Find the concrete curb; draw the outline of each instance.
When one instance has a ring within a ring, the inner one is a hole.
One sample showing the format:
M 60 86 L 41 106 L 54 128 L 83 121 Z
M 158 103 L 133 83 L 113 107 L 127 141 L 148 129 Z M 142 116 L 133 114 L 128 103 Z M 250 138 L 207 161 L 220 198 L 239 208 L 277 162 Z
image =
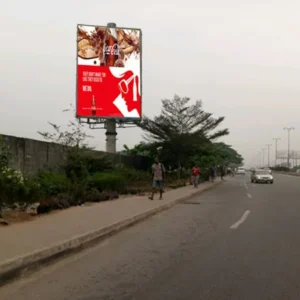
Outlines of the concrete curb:
M 172 207 L 179 203 L 183 202 L 194 196 L 199 195 L 208 190 L 221 184 L 223 182 L 216 182 L 216 183 L 205 188 L 161 206 L 154 208 L 124 220 L 112 224 L 106 227 L 84 234 L 76 236 L 72 238 L 46 248 L 39 249 L 26 255 L 14 258 L 0 263 L 0 286 L 1 286 L 8 282 L 38 269 L 45 265 L 50 263 L 57 259 L 62 258 L 68 254 L 77 252 L 121 231 L 156 214 Z

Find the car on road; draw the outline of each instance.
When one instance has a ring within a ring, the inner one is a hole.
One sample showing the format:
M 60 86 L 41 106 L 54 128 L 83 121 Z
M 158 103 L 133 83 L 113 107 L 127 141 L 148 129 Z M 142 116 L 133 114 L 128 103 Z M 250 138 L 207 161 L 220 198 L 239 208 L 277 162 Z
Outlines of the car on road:
M 238 168 L 236 172 L 237 175 L 245 175 L 246 173 L 245 169 L 243 168 Z
M 251 182 L 254 183 L 268 183 L 272 184 L 274 183 L 274 179 L 272 174 L 270 174 L 269 170 L 258 169 L 258 170 L 253 171 L 251 175 Z
M 270 168 L 266 167 L 264 168 L 262 169 L 266 171 L 267 171 L 271 174 L 272 174 L 272 170 Z

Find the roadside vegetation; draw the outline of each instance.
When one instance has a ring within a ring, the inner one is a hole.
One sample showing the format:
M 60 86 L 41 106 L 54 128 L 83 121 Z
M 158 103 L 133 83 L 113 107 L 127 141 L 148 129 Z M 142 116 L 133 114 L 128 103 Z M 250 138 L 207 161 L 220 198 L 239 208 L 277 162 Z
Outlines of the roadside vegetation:
M 121 195 L 142 195 L 151 191 L 151 170 L 145 171 L 138 170 L 120 165 L 113 165 L 111 160 L 107 156 L 99 157 L 94 157 L 91 150 L 86 141 L 89 136 L 85 132 L 82 124 L 76 121 L 71 121 L 67 131 L 62 131 L 60 127 L 50 122 L 52 128 L 51 132 L 39 132 L 47 141 L 64 145 L 61 155 L 66 156 L 66 162 L 64 166 L 53 169 L 44 169 L 34 176 L 27 176 L 19 171 L 10 168 L 12 155 L 8 146 L 0 138 L 0 217 L 10 210 L 26 210 L 32 214 L 46 213 L 55 209 L 62 209 L 88 202 L 98 202 L 116 199 Z M 158 156 L 167 169 L 166 188 L 176 188 L 184 186 L 189 182 L 190 169 L 195 163 L 199 165 L 201 169 L 202 182 L 209 179 L 209 168 L 221 166 L 238 166 L 242 164 L 243 159 L 232 147 L 222 142 L 218 142 L 218 139 L 229 134 L 228 129 L 219 129 L 225 117 L 214 118 L 212 114 L 203 110 L 201 100 L 192 105 L 189 98 L 182 98 L 176 95 L 172 100 L 167 99 L 162 101 L 162 109 L 160 114 L 152 119 L 144 116 L 142 121 L 136 124 L 144 131 L 143 141 L 131 148 L 125 145 L 122 154 L 147 156 L 152 159 Z

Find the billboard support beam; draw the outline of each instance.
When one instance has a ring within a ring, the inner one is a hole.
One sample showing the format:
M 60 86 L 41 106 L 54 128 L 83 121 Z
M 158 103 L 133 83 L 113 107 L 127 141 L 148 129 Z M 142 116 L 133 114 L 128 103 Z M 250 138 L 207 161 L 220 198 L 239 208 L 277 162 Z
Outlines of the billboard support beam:
M 107 120 L 105 124 L 106 130 L 106 152 L 111 153 L 116 153 L 116 138 L 117 134 L 116 127 L 116 120 L 112 119 L 108 120 Z
M 106 152 L 111 153 L 116 153 L 116 145 L 117 137 L 116 139 L 117 134 L 116 127 L 116 120 L 114 119 L 110 119 L 105 122 L 106 132 Z M 110 28 L 116 28 L 116 23 L 107 23 L 107 27 Z

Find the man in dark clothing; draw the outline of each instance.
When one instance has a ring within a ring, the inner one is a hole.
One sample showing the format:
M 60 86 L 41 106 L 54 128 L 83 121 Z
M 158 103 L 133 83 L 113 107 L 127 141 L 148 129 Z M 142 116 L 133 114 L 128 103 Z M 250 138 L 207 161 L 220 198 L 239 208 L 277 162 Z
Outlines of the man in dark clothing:
M 214 167 L 213 166 L 210 170 L 211 182 L 214 182 L 216 175 L 216 171 Z

